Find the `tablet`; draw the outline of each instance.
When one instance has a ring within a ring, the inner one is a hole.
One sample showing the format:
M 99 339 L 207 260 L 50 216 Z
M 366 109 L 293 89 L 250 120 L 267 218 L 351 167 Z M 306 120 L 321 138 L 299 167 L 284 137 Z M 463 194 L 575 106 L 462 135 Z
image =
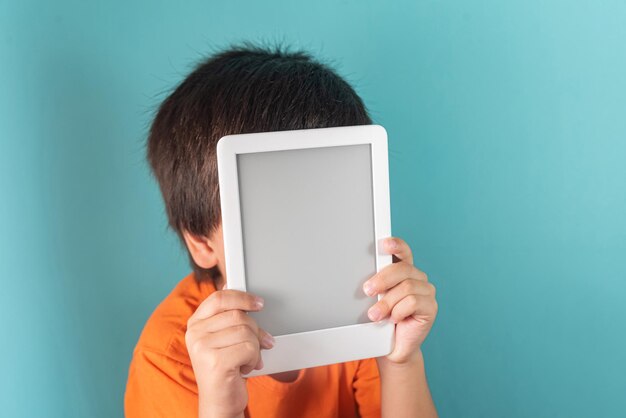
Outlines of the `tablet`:
M 217 145 L 217 152 L 227 288 L 255 293 L 265 299 L 263 311 L 251 313 L 258 325 L 275 337 L 274 348 L 262 351 L 264 367 L 246 376 L 255 376 L 386 355 L 392 350 L 394 326 L 389 320 L 371 323 L 366 312 L 377 300 L 365 295 L 362 288 L 364 282 L 392 261 L 392 256 L 382 253 L 382 240 L 391 236 L 388 169 L 387 136 L 385 129 L 378 125 L 355 126 L 231 135 L 221 138 Z

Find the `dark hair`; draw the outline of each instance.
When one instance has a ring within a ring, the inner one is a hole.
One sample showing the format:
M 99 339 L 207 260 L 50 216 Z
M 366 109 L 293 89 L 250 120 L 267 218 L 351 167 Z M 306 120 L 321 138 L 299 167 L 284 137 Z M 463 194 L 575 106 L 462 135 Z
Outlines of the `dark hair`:
M 281 46 L 266 47 L 245 42 L 215 53 L 202 61 L 161 104 L 151 126 L 147 143 L 147 156 L 151 169 L 159 184 L 171 228 L 183 239 L 183 230 L 198 236 L 209 236 L 219 227 L 221 218 L 216 157 L 216 143 L 223 136 L 231 134 L 372 124 L 372 122 L 362 101 L 350 85 L 328 66 L 316 60 L 309 54 L 300 50 L 292 52 Z M 219 273 L 217 267 L 203 270 L 189 256 L 197 280 L 216 279 Z

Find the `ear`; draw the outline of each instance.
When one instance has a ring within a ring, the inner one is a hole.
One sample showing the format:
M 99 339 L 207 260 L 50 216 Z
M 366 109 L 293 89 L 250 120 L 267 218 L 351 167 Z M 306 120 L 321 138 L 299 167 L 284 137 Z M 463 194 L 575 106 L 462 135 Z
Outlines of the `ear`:
M 192 234 L 185 230 L 184 229 L 183 234 L 186 245 L 195 263 L 201 268 L 208 269 L 215 267 L 219 262 L 218 254 L 219 250 L 217 247 L 218 243 L 213 239 L 203 236 L 199 236 Z

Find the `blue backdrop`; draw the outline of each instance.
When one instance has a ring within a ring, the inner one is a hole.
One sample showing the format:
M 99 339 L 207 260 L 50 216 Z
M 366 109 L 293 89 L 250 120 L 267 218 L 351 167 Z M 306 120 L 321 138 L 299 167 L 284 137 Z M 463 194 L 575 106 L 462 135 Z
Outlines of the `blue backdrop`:
M 440 314 L 424 350 L 432 392 L 442 417 L 626 417 L 626 3 L 619 1 L 486 1 L 239 1 L 134 2 L 0 1 L 0 326 L 0 415 L 10 417 L 121 417 L 127 367 L 140 330 L 154 307 L 189 270 L 181 247 L 167 228 L 161 199 L 144 162 L 144 139 L 155 107 L 203 54 L 232 40 L 280 41 L 304 48 L 333 63 L 363 97 L 375 121 L 389 130 L 393 232 L 413 245 L 417 263 L 438 287 Z

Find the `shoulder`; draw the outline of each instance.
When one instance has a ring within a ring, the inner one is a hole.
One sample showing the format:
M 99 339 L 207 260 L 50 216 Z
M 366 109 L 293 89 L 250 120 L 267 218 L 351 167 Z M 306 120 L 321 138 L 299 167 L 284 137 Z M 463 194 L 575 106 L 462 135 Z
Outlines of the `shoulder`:
M 125 415 L 129 418 L 189 416 L 197 416 L 197 387 L 184 339 L 188 319 L 195 311 L 199 304 L 215 290 L 211 282 L 197 282 L 192 274 L 183 279 L 157 307 L 146 323 L 134 351 L 129 368 L 125 394 Z
M 143 352 L 148 352 L 162 355 L 182 364 L 190 364 L 184 338 L 188 319 L 192 315 L 203 300 L 216 290 L 212 282 L 197 282 L 193 273 L 182 279 L 171 292 L 157 307 L 151 315 L 145 325 L 134 351 L 134 355 Z

